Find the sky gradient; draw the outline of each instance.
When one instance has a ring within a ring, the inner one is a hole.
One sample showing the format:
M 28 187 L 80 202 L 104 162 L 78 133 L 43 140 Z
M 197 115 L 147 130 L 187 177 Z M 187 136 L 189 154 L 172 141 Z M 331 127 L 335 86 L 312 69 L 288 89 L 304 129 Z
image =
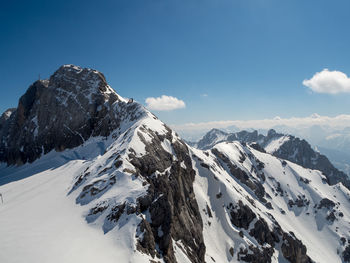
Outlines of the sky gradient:
M 37 77 L 48 78 L 61 64 L 73 64 L 96 69 L 104 73 L 109 84 L 122 96 L 131 97 L 144 104 L 148 97 L 172 96 L 184 102 L 186 107 L 170 111 L 154 111 L 165 123 L 174 124 L 227 120 L 242 120 L 271 118 L 278 116 L 285 118 L 309 116 L 314 113 L 330 116 L 350 113 L 350 93 L 328 94 L 314 92 L 302 85 L 305 79 L 311 79 L 315 73 L 325 69 L 340 71 L 350 76 L 350 15 L 350 1 L 260 0 L 188 0 L 170 1 L 166 0 L 136 1 L 130 0 L 116 1 L 5 1 L 0 10 L 0 69 L 1 85 L 0 108 L 1 112 L 10 107 L 16 107 L 19 98 Z

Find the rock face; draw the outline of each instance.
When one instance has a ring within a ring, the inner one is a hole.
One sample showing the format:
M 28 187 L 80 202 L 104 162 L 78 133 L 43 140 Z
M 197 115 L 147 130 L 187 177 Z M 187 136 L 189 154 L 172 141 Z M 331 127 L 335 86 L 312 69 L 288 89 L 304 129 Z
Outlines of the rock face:
M 105 175 L 106 179 L 96 180 L 92 173 L 86 171 L 82 176 L 77 178 L 72 191 L 81 191 L 76 201 L 81 204 L 88 205 L 96 199 L 103 199 L 103 194 L 118 184 L 117 174 L 123 172 L 126 177 L 135 177 L 142 181 L 142 185 L 147 189 L 135 199 L 128 198 L 124 200 L 109 198 L 92 207 L 87 217 L 87 222 L 94 222 L 100 217 L 105 219 L 103 228 L 105 233 L 110 231 L 119 224 L 123 217 L 136 217 L 139 221 L 136 237 L 136 249 L 140 252 L 148 255 L 156 261 L 162 259 L 168 263 L 176 263 L 174 242 L 182 244 L 182 248 L 191 262 L 199 263 L 204 262 L 205 248 L 203 236 L 203 225 L 193 188 L 195 176 L 188 148 L 184 142 L 175 137 L 170 129 L 165 125 L 165 134 L 160 134 L 143 125 L 133 134 L 145 147 L 145 153 L 141 155 L 131 147 L 123 149 L 119 147 L 113 148 L 105 154 L 112 156 L 108 159 L 115 159 L 113 165 L 103 166 L 99 165 L 93 174 Z M 168 143 L 173 151 L 172 155 L 162 147 L 162 143 Z M 146 136 L 153 139 L 147 141 Z M 94 170 L 90 166 L 88 170 Z
M 43 154 L 47 153 L 52 150 L 61 151 L 67 148 L 72 148 L 82 144 L 86 140 L 92 136 L 108 136 L 112 130 L 118 128 L 123 118 L 128 114 L 132 114 L 133 108 L 120 100 L 118 96 L 108 85 L 103 74 L 95 70 L 68 65 L 63 65 L 47 80 L 39 80 L 33 83 L 19 100 L 18 107 L 9 114 L 5 112 L 0 121 L 0 161 L 10 164 L 21 164 L 34 161 Z
M 256 217 L 255 213 L 249 208 L 249 206 L 243 204 L 241 200 L 240 199 L 237 206 L 233 206 L 231 202 L 228 207 L 231 223 L 237 227 L 242 228 L 248 230 L 250 224 Z
M 283 242 L 281 248 L 284 256 L 289 262 L 294 263 L 312 263 L 312 261 L 306 254 L 306 249 L 305 245 L 303 245 L 301 241 L 297 239 L 293 236 L 293 233 L 288 234 L 284 232 L 283 237 Z
M 252 147 L 260 151 L 267 152 L 279 158 L 291 161 L 304 167 L 322 171 L 326 176 L 329 184 L 333 185 L 340 182 L 350 190 L 350 180 L 346 174 L 334 167 L 327 157 L 314 150 L 308 142 L 302 139 L 290 135 L 286 135 L 278 133 L 274 129 L 269 130 L 266 136 L 260 134 L 256 131 L 250 132 L 246 131 L 242 131 L 235 133 L 226 133 L 217 129 L 212 129 L 197 143 L 193 146 L 204 150 L 212 148 L 216 143 L 225 142 L 239 141 L 243 143 L 247 143 L 252 145 Z
M 156 244 L 162 252 L 165 262 L 176 262 L 172 240 L 181 241 L 190 260 L 197 263 L 204 262 L 205 248 L 202 232 L 203 226 L 193 188 L 193 184 L 195 176 L 188 148 L 184 142 L 173 139 L 171 130 L 167 128 L 167 132 L 165 136 L 161 136 L 152 132 L 151 130 L 144 130 L 150 134 L 153 140 L 148 144 L 140 133 L 139 136 L 146 146 L 146 150 L 147 154 L 138 158 L 132 153 L 129 154 L 130 161 L 136 169 L 136 172 L 145 178 L 149 184 L 147 195 L 142 198 L 139 206 L 141 212 L 148 210 L 151 216 L 151 222 L 143 221 L 146 238 L 139 243 L 142 250 L 152 255 Z M 174 152 L 173 155 L 163 149 L 161 145 L 166 138 L 169 141 Z M 157 177 L 151 175 L 157 171 L 166 173 Z M 162 234 L 158 235 L 158 229 L 162 229 Z M 177 157 L 175 162 L 173 156 Z

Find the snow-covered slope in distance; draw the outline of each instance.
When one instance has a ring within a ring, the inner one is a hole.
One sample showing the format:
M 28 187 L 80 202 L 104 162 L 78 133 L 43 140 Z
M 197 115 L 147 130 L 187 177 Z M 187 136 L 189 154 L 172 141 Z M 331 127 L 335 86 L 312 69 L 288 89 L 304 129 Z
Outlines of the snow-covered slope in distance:
M 213 255 L 221 262 L 227 262 L 234 259 L 227 251 L 231 247 L 236 251 L 251 244 L 256 245 L 260 242 L 249 233 L 253 228 L 257 218 L 251 218 L 246 229 L 230 223 L 231 218 L 229 217 L 230 203 L 236 204 L 240 201 L 251 209 L 257 216 L 263 218 L 273 230 L 274 221 L 278 223 L 285 232 L 293 232 L 297 239 L 301 240 L 307 249 L 307 253 L 315 262 L 342 262 L 341 255 L 346 245 L 349 234 L 349 191 L 341 183 L 331 187 L 325 181 L 325 177 L 318 171 L 307 169 L 290 162 L 281 160 L 266 153 L 259 152 L 247 146 L 243 146 L 237 142 L 228 143 L 222 142 L 213 148 L 227 158 L 218 162 L 213 151 L 203 152 L 193 148 L 199 176 L 196 178 L 195 187 L 198 200 L 204 220 L 204 235 L 205 241 L 211 244 L 207 249 L 207 253 Z M 247 186 L 251 183 L 241 183 L 245 180 L 240 180 L 231 173 L 226 165 L 230 163 L 247 174 L 252 178 L 257 179 L 264 175 L 265 180 L 260 181 L 266 191 L 265 195 L 267 203 L 261 202 L 252 189 Z M 272 258 L 274 262 L 284 262 L 281 252 L 275 251 Z M 207 204 L 214 216 L 210 217 L 207 213 Z M 257 169 L 256 161 L 264 166 L 261 170 Z M 239 231 L 243 231 L 243 240 L 239 238 Z
M 279 158 L 288 160 L 307 168 L 319 170 L 325 174 L 330 184 L 335 184 L 341 181 L 350 190 L 350 178 L 343 172 L 334 167 L 327 157 L 311 147 L 311 145 L 306 141 L 292 135 L 278 133 L 272 129 L 268 131 L 267 135 L 260 134 L 256 131 L 248 132 L 250 131 L 242 131 L 235 133 L 225 133 L 222 140 L 218 141 L 215 136 L 207 136 L 207 135 L 220 132 L 216 129 L 213 129 L 198 142 L 191 144 L 195 147 L 204 150 L 209 149 L 219 142 L 228 141 L 228 142 L 239 141 L 243 143 L 254 144 L 257 149 L 263 150 Z

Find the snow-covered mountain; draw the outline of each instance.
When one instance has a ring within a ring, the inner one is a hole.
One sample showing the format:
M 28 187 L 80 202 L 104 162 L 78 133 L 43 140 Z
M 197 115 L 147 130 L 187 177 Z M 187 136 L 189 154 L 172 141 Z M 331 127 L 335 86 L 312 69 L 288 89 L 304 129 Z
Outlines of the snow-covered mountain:
M 270 127 L 276 130 L 280 133 L 287 134 L 292 134 L 297 137 L 304 139 L 314 147 L 318 149 L 322 154 L 326 155 L 336 168 L 344 172 L 348 175 L 350 175 L 350 128 L 346 126 L 346 121 L 342 126 L 324 125 L 314 125 L 302 127 L 294 127 L 294 128 L 282 125 L 280 126 Z M 316 120 L 321 117 L 314 113 L 314 117 Z
M 319 170 L 324 173 L 331 185 L 341 182 L 348 188 L 350 188 L 350 181 L 348 176 L 343 172 L 336 169 L 326 156 L 315 150 L 311 146 L 308 142 L 295 136 L 278 133 L 272 129 L 268 131 L 266 136 L 255 131 L 250 132 L 248 131 L 242 131 L 234 133 L 227 133 L 216 129 L 212 129 L 197 143 L 192 143 L 193 146 L 203 150 L 209 149 L 219 142 L 225 142 L 239 141 L 243 143 L 253 144 L 252 146 L 275 156 L 279 158 L 288 160 L 307 168 Z
M 255 135 L 240 133 L 240 140 L 218 142 L 227 135 L 221 132 L 207 150 L 197 149 L 186 144 L 177 134 L 141 105 L 121 97 L 109 86 L 100 72 L 71 65 L 62 66 L 49 80 L 35 82 L 20 100 L 17 108 L 9 111 L 1 118 L 0 127 L 1 142 L 0 147 L 0 192 L 5 200 L 0 206 L 0 262 L 7 262 L 230 262 L 350 262 L 350 232 L 350 191 L 340 183 L 329 185 L 326 177 L 322 173 L 276 157 L 262 149 L 275 149 L 271 143 L 264 145 L 244 143 Z
M 239 131 L 251 131 L 256 130 L 260 133 L 265 134 L 271 129 L 275 130 L 279 133 L 286 134 L 290 134 L 301 139 L 305 139 L 314 148 L 316 148 L 330 160 L 335 167 L 350 176 L 350 129 L 349 118 L 344 115 L 340 115 L 334 118 L 312 114 L 311 116 L 304 118 L 300 118 L 284 119 L 289 124 L 281 125 L 276 125 L 276 121 L 279 121 L 279 118 L 257 121 L 237 121 L 237 126 L 234 125 L 226 127 L 222 127 L 222 124 L 218 123 L 222 130 L 227 133 L 235 133 Z M 176 131 L 185 139 L 192 142 L 198 142 L 210 129 L 205 127 L 204 123 L 202 123 L 204 129 L 191 129 L 189 127 L 178 125 L 173 125 Z M 209 125 L 212 126 L 216 124 L 212 123 Z

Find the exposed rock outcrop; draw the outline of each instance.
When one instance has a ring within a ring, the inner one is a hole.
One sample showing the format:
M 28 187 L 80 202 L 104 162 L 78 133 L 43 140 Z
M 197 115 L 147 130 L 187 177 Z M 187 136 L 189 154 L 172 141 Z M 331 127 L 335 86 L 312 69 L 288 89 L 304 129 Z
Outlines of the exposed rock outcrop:
M 294 263 L 312 263 L 312 260 L 307 256 L 306 251 L 307 251 L 305 245 L 302 244 L 302 242 L 294 237 L 293 233 L 283 233 L 283 242 L 281 247 L 283 255 L 289 262 Z
M 151 216 L 151 221 L 148 226 L 143 228 L 152 241 L 153 238 L 160 249 L 166 262 L 176 262 L 172 240 L 181 241 L 188 256 L 192 262 L 204 262 L 205 248 L 202 232 L 203 225 L 193 190 L 193 183 L 195 176 L 187 146 L 181 141 L 173 141 L 172 146 L 177 161 L 173 161 L 173 156 L 162 148 L 161 143 L 166 138 L 161 136 L 148 130 L 152 137 L 152 143 L 145 142 L 147 154 L 141 157 L 137 157 L 131 153 L 129 157 L 137 172 L 146 179 L 149 184 L 148 194 L 140 200 L 140 204 L 141 212 L 148 210 Z M 147 251 L 151 256 L 154 249 L 151 241 L 149 242 L 140 241 L 140 246 L 143 251 Z M 166 136 L 171 142 L 173 140 L 169 129 Z M 157 171 L 165 174 L 156 176 L 151 175 Z M 160 237 L 157 229 L 162 229 L 162 234 Z M 185 166 L 181 166 L 182 161 Z
M 119 97 L 108 85 L 103 74 L 95 70 L 69 65 L 63 65 L 47 80 L 39 80 L 33 83 L 19 101 L 17 109 L 5 112 L 0 120 L 0 161 L 10 164 L 21 164 L 34 161 L 43 154 L 47 153 L 52 150 L 61 151 L 67 148 L 72 148 L 80 145 L 91 136 L 107 136 L 118 127 L 124 118 L 136 118 L 137 105 L 124 102 Z

